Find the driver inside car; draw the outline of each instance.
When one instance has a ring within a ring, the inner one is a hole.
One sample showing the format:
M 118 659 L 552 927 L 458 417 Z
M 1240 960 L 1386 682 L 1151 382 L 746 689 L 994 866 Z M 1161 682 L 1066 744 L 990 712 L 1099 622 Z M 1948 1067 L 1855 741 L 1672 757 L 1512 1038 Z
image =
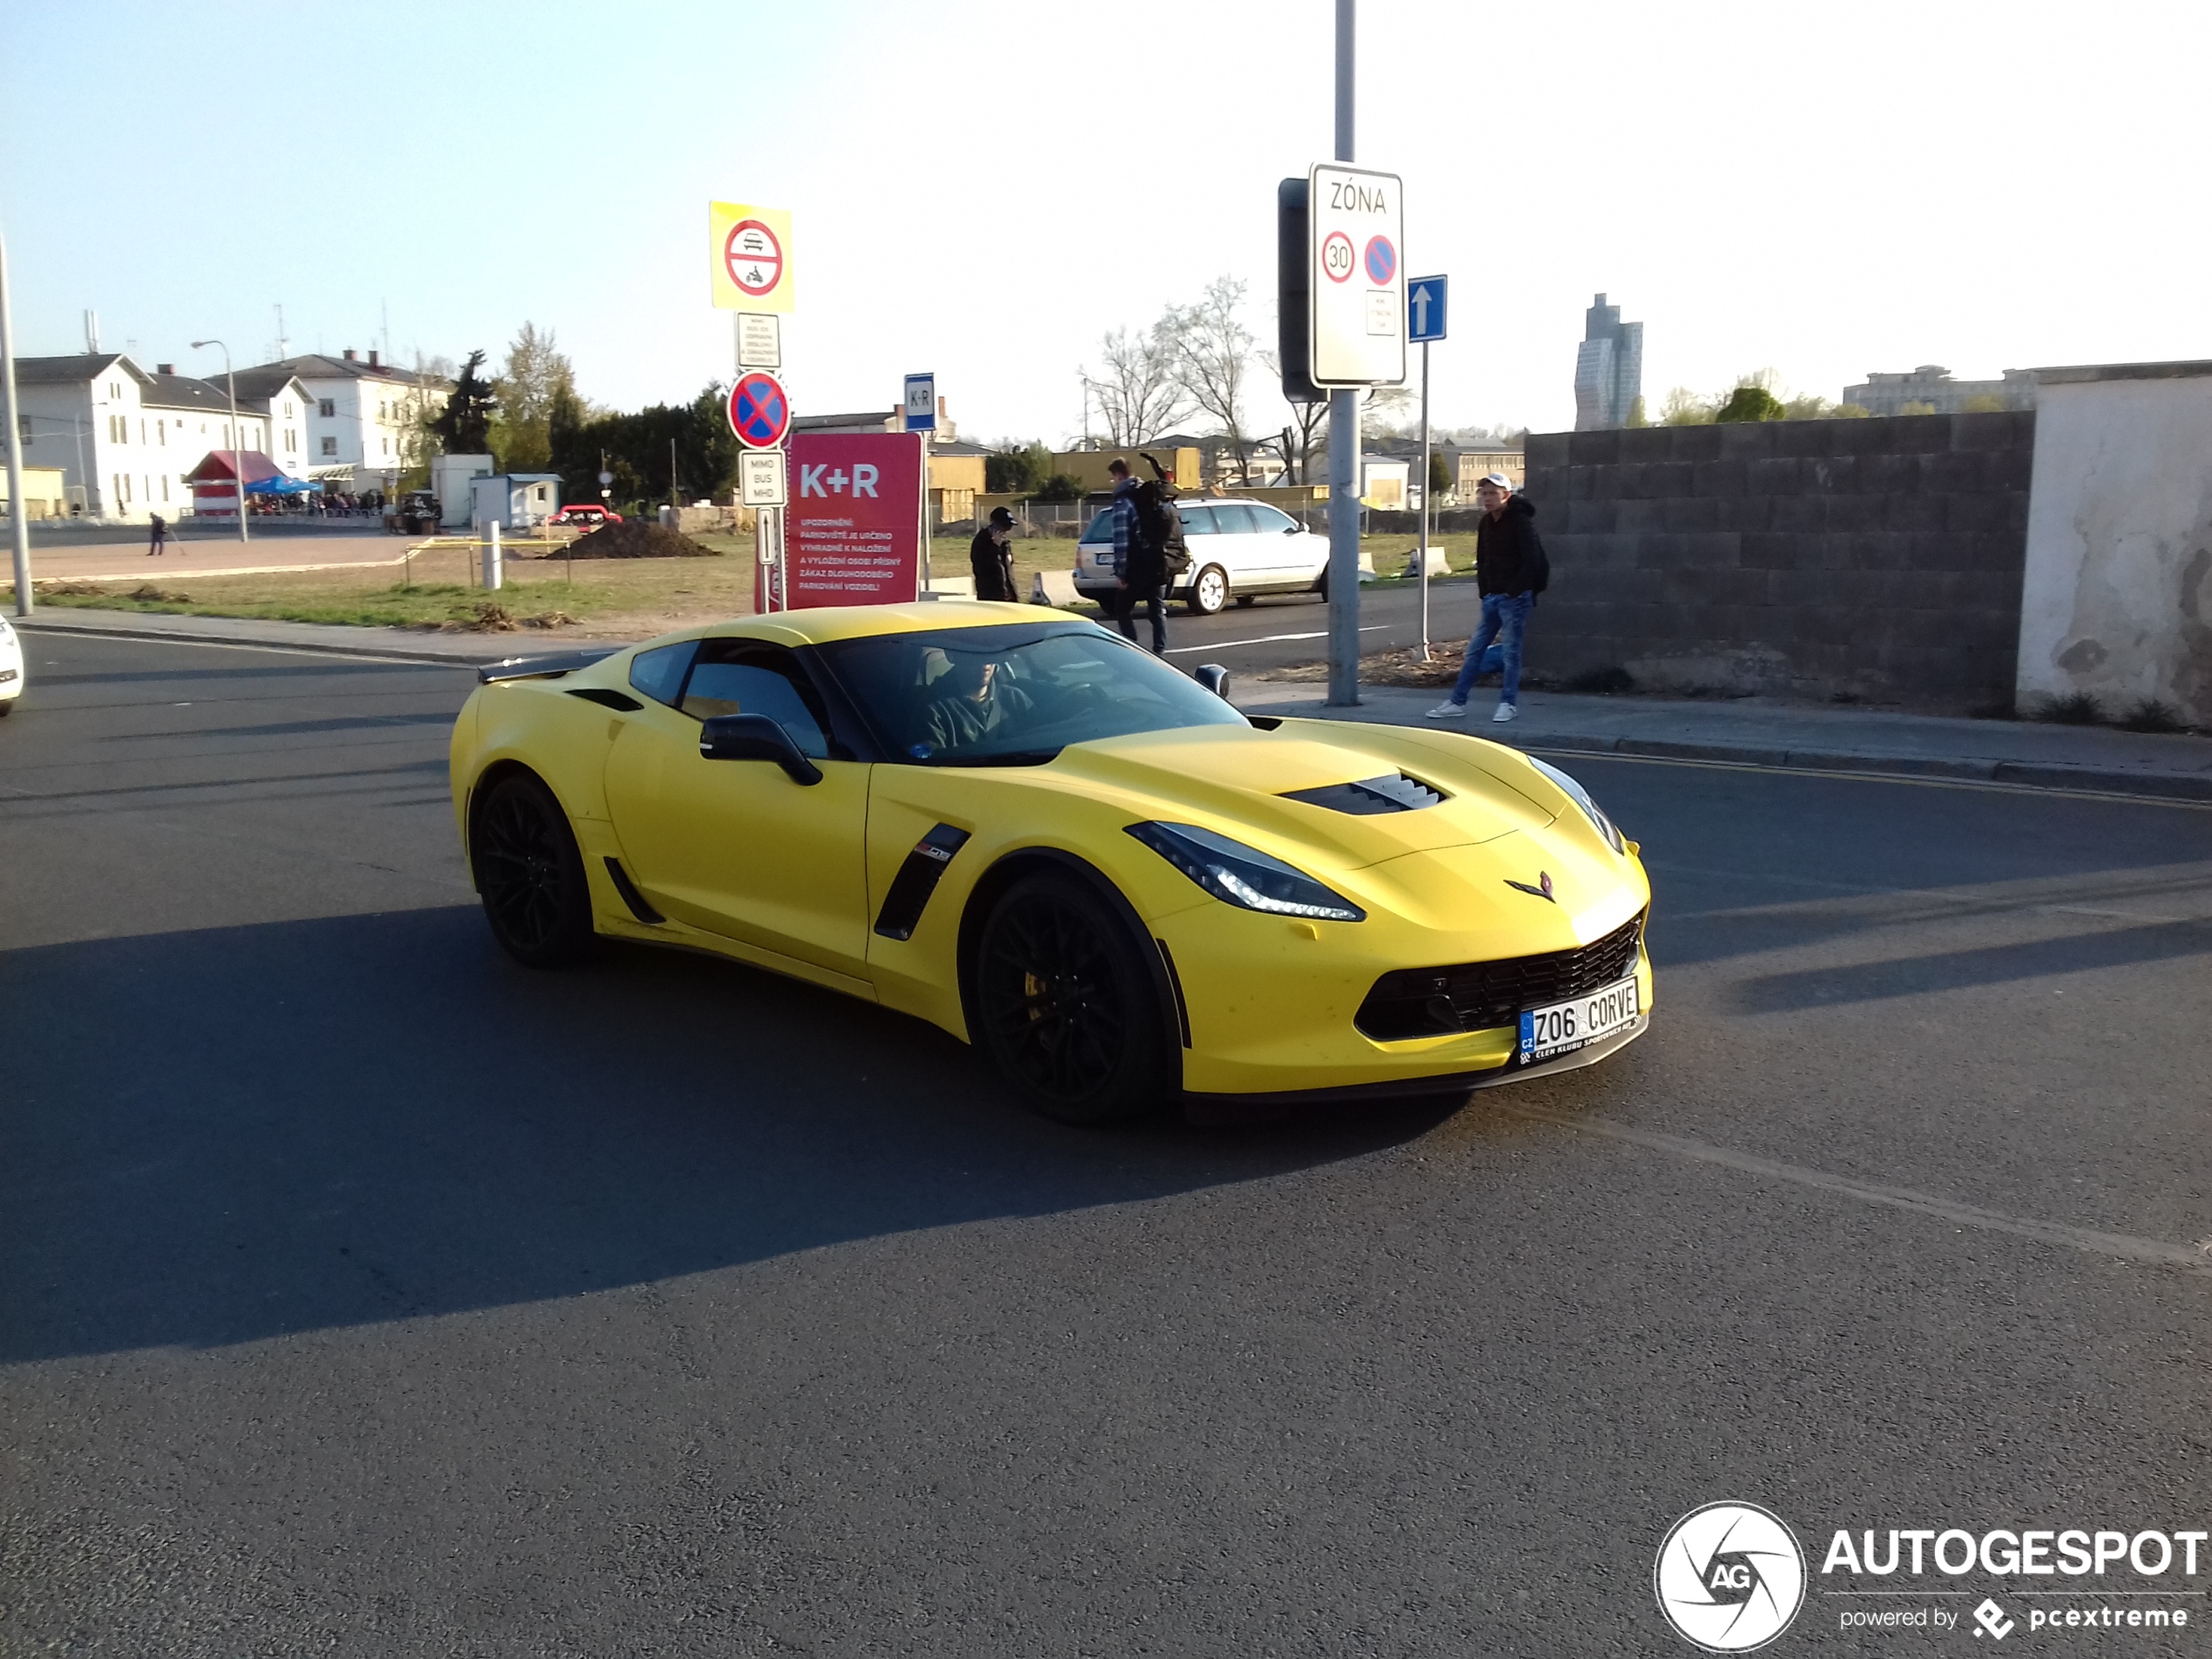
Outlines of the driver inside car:
M 933 672 L 934 663 L 924 669 L 934 699 L 923 716 L 920 730 L 921 741 L 934 751 L 954 750 L 985 740 L 1033 711 L 1035 700 L 1003 671 L 1003 665 L 994 658 L 964 653 L 954 656 L 932 646 L 927 656 L 943 659 L 944 667 Z

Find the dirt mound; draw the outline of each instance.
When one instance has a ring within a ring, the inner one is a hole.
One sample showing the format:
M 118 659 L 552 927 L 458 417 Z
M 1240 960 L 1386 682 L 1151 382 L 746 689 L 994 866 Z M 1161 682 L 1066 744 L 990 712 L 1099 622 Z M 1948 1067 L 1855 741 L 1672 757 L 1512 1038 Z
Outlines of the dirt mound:
M 718 556 L 713 550 L 681 534 L 655 523 L 628 521 L 604 525 L 581 536 L 563 552 L 549 556 L 576 558 L 654 558 Z

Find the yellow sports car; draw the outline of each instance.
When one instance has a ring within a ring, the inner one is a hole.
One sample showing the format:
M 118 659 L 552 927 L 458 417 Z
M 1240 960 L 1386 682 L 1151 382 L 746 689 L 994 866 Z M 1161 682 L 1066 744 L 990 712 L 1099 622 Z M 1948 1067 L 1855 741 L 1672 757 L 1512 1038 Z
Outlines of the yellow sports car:
M 1645 1030 L 1653 992 L 1642 935 L 1649 888 L 1636 851 L 1570 776 L 1518 752 L 1455 732 L 1244 715 L 1228 703 L 1221 670 L 1189 677 L 1092 622 L 1016 604 L 948 602 L 776 613 L 687 631 L 611 653 L 518 658 L 484 669 L 451 738 L 453 799 L 475 884 L 498 942 L 532 967 L 576 961 L 603 935 L 705 948 L 913 1014 L 982 1048 L 1036 1109 L 1067 1123 L 1114 1121 L 1183 1096 L 1270 1099 L 1444 1092 L 1592 1063 Z

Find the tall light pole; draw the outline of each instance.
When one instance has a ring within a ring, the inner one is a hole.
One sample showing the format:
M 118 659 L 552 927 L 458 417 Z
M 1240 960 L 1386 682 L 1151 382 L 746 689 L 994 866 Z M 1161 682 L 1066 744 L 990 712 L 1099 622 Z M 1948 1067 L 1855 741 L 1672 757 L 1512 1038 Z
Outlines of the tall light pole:
M 18 408 L 4 239 L 0 238 L 0 381 L 4 383 L 4 414 L 7 429 L 6 475 L 8 485 L 16 616 L 29 617 L 33 609 L 26 502 L 24 499 L 21 462 L 22 426 Z
M 232 364 L 226 344 L 220 341 L 212 339 L 191 342 L 193 349 L 202 349 L 212 345 L 222 349 L 225 361 L 231 416 L 232 455 L 234 475 L 234 495 L 240 542 L 248 541 L 246 482 L 241 445 L 242 429 L 239 423 Z
M 1329 441 L 1328 674 L 1326 703 L 1332 706 L 1353 706 L 1359 703 L 1359 390 L 1339 388 L 1329 393 Z M 1335 160 L 1348 163 L 1354 160 L 1354 74 L 1356 0 L 1335 0 Z

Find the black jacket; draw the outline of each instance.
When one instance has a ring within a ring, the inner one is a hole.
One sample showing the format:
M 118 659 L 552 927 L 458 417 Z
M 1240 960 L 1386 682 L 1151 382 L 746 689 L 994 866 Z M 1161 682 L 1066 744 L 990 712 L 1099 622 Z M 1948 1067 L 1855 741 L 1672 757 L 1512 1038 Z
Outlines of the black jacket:
M 1517 493 L 1510 496 L 1499 515 L 1484 514 L 1477 529 L 1476 563 L 1479 594 L 1514 596 L 1544 592 L 1548 582 L 1548 559 L 1534 526 L 1535 508 L 1525 496 Z
M 979 530 L 971 543 L 971 568 L 974 581 L 976 599 L 1020 602 L 1021 597 L 1015 590 L 1010 546 L 1003 548 L 994 541 L 988 529 Z
M 1134 518 L 1123 574 L 1130 590 L 1143 596 L 1166 585 L 1163 525 L 1160 509 L 1163 497 L 1157 483 L 1148 482 L 1137 487 L 1134 499 Z

